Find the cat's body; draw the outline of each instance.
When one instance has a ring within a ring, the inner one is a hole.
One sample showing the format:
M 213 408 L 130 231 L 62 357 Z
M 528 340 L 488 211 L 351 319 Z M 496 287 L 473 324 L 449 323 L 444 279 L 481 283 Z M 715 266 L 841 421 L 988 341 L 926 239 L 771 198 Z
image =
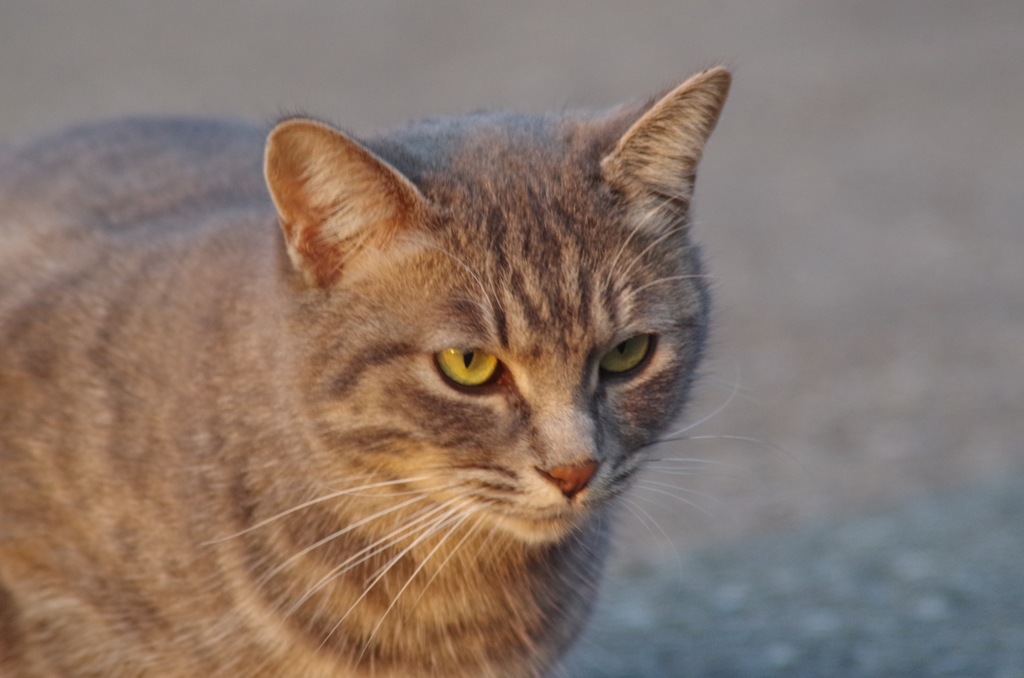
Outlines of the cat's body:
M 729 76 L 718 68 L 696 77 L 658 102 L 588 118 L 479 115 L 413 125 L 358 144 L 316 123 L 287 120 L 267 138 L 264 130 L 208 121 L 129 121 L 74 130 L 0 159 L 0 677 L 147 676 L 526 676 L 543 674 L 575 636 L 589 609 L 607 545 L 609 511 L 651 441 L 680 413 L 706 334 L 707 295 L 684 227 L 693 172 L 725 97 Z M 453 383 L 437 357 L 449 348 L 499 359 L 481 385 Z M 621 372 L 601 357 L 645 336 L 640 363 Z

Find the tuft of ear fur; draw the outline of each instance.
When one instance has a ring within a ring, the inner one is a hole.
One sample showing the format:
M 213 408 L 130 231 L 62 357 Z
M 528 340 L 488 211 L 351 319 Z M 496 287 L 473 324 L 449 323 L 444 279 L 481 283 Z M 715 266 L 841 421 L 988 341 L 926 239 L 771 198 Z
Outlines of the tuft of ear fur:
M 398 233 L 413 227 L 426 203 L 417 188 L 395 169 L 350 138 L 322 123 L 306 119 L 291 119 L 280 123 L 271 131 L 266 142 L 264 170 L 266 183 L 277 210 L 290 258 L 309 284 L 325 288 L 339 281 L 346 260 L 366 245 L 381 246 Z
M 730 73 L 720 66 L 695 75 L 651 105 L 632 125 L 619 140 L 613 151 L 601 161 L 603 177 L 611 185 L 625 194 L 635 215 L 656 230 L 664 229 L 668 223 L 678 223 L 680 216 L 685 216 L 691 199 L 696 172 L 706 142 L 716 125 L 726 99 L 731 81 Z M 664 218 L 656 218 L 660 213 Z

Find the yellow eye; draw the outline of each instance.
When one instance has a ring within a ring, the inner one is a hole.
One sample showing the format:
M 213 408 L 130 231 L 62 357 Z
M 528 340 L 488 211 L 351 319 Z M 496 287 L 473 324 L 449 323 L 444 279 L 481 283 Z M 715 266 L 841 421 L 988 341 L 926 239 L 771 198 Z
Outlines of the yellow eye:
M 437 353 L 435 357 L 437 364 L 445 375 L 457 384 L 465 386 L 478 386 L 487 382 L 494 374 L 498 366 L 498 361 L 495 356 L 479 351 L 463 351 L 456 349 L 447 349 Z
M 621 373 L 636 367 L 645 358 L 649 351 L 651 343 L 651 334 L 639 334 L 620 343 L 602 357 L 600 364 L 602 370 L 612 373 Z

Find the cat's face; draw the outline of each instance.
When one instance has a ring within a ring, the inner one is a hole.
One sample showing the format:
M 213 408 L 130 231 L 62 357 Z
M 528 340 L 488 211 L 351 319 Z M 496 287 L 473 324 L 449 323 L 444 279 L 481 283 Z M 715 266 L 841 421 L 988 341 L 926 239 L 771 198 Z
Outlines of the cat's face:
M 308 284 L 299 296 L 308 336 L 308 398 L 315 404 L 325 450 L 344 450 L 344 473 L 406 481 L 402 486 L 482 515 L 484 520 L 530 543 L 557 540 L 625 489 L 643 459 L 643 449 L 681 412 L 706 333 L 707 297 L 697 254 L 686 237 L 689 188 L 700 147 L 692 148 L 698 122 L 709 133 L 728 84 L 713 76 L 695 86 L 690 82 L 644 112 L 620 113 L 602 121 L 513 119 L 483 116 L 439 132 L 431 122 L 378 143 L 368 142 L 390 166 L 343 136 L 307 120 L 281 123 L 268 149 L 268 176 L 294 263 Z M 675 187 L 651 186 L 650 165 L 668 162 L 674 179 L 651 175 Z M 665 117 L 683 117 L 682 140 L 665 139 Z M 718 99 L 709 123 L 701 107 L 712 85 Z M 448 134 L 444 147 L 424 148 L 423 141 Z M 274 162 L 294 164 L 297 156 L 304 165 L 274 170 Z

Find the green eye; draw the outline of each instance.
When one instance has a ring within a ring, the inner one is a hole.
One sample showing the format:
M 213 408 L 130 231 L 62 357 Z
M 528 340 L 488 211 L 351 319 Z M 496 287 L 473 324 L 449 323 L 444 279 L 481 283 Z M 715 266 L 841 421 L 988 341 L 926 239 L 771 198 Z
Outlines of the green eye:
M 455 383 L 464 386 L 478 386 L 487 382 L 496 372 L 499 363 L 495 356 L 479 351 L 463 351 L 456 349 L 446 349 L 435 354 L 436 362 L 444 374 Z
M 602 357 L 600 364 L 601 369 L 610 373 L 620 373 L 628 371 L 640 364 L 647 355 L 651 345 L 651 334 L 639 334 L 620 343 Z

